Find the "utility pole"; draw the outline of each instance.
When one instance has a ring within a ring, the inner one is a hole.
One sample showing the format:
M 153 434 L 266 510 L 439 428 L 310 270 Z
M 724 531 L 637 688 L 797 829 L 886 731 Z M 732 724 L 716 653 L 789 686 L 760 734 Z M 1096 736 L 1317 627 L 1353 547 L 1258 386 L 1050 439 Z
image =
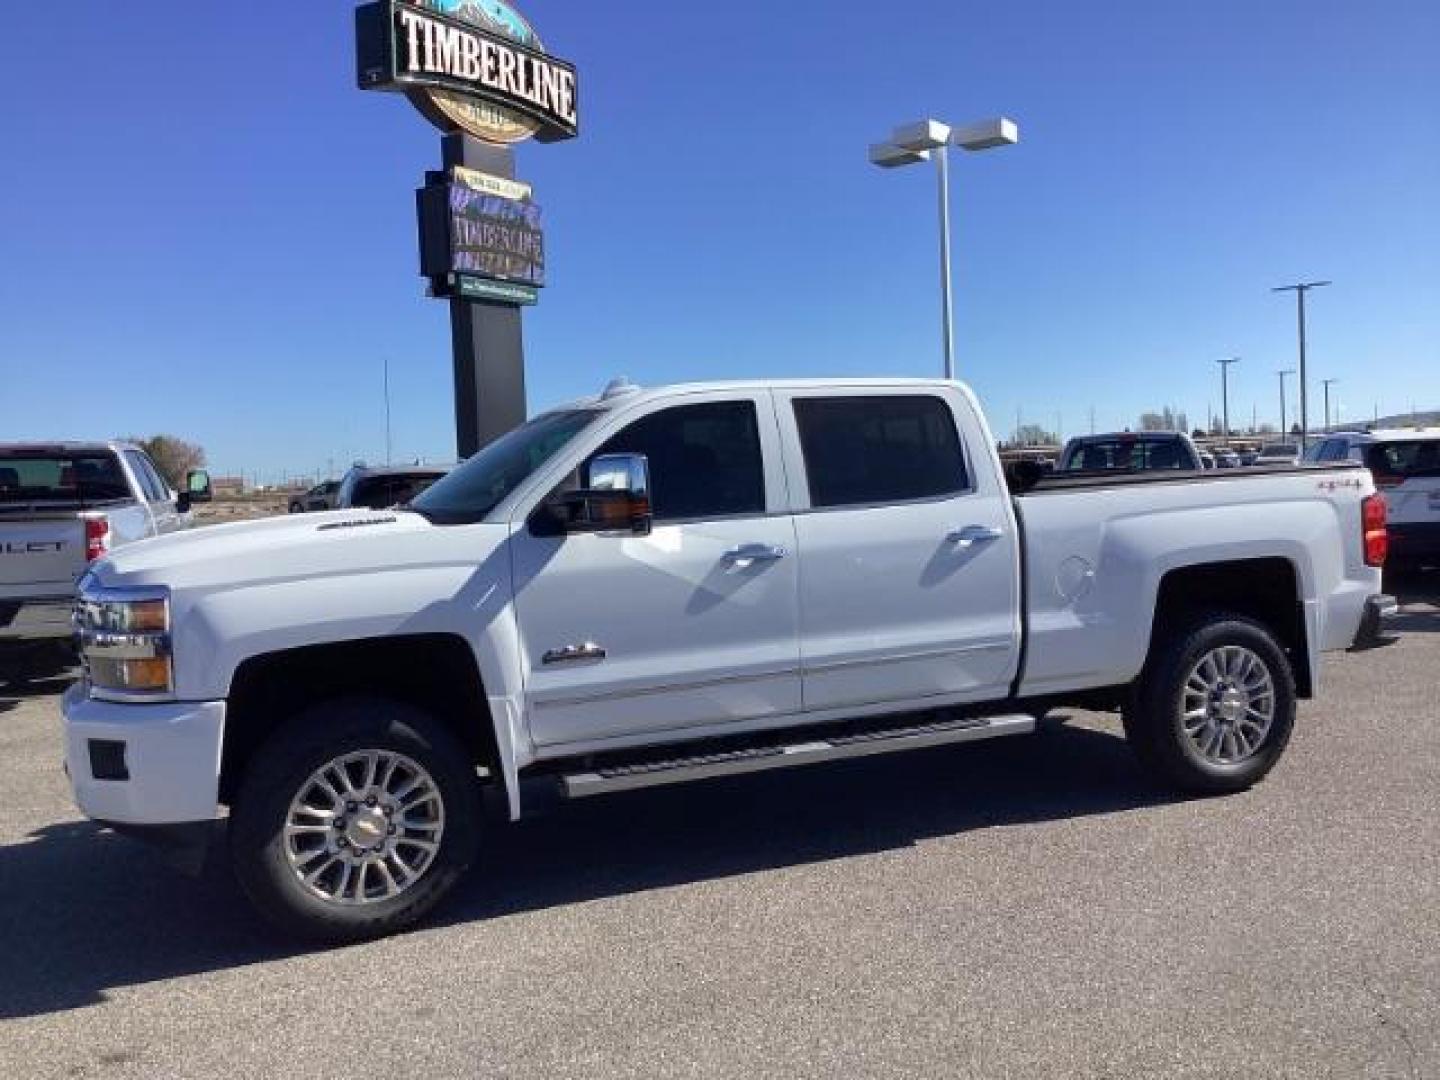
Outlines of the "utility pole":
M 388 372 L 388 355 L 383 359 L 384 385 L 386 457 L 386 466 L 392 465 L 391 411 Z
M 1231 435 L 1228 404 L 1228 367 L 1239 362 L 1240 358 L 1236 357 L 1220 358 L 1216 362 L 1221 366 L 1222 374 L 1222 428 L 1224 437 L 1228 440 Z
M 1300 416 L 1301 430 L 1301 452 L 1306 449 L 1309 431 L 1308 422 L 1307 332 L 1306 323 L 1306 295 L 1310 290 L 1331 285 L 1331 281 L 1315 281 L 1273 288 L 1272 292 L 1292 291 L 1296 293 L 1299 345 Z
M 1286 376 L 1295 374 L 1295 369 L 1285 369 L 1277 372 L 1280 384 L 1280 427 L 1281 441 L 1289 441 L 1289 432 L 1286 411 L 1287 407 L 1285 383 Z
M 1330 386 L 1340 381 L 1336 378 L 1322 380 L 1324 389 L 1325 426 L 1326 434 L 1330 433 L 1331 428 L 1330 395 Z
M 1096 431 L 1095 408 L 1092 404 L 1089 409 L 1089 434 L 1094 435 Z

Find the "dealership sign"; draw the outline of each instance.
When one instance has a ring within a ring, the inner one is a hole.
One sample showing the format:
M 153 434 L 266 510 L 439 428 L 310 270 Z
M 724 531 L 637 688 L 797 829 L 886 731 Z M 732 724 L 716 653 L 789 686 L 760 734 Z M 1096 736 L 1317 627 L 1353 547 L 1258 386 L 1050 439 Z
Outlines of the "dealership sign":
M 547 54 L 531 25 L 504 0 L 375 0 L 356 11 L 358 81 L 362 89 L 403 91 L 424 115 L 443 130 L 460 130 L 490 143 L 509 144 L 533 137 L 546 142 L 574 137 L 578 132 L 578 88 L 575 66 Z
M 540 209 L 528 185 L 457 166 L 438 175 L 418 193 L 422 274 L 430 279 L 433 295 L 533 304 L 545 282 L 545 248 Z

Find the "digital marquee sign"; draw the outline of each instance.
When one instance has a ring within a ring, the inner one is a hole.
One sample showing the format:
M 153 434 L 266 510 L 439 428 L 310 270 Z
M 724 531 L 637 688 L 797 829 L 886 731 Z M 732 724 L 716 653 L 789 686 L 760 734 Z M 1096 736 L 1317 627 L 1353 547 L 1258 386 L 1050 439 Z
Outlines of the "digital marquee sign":
M 434 174 L 427 186 L 418 192 L 422 273 L 430 279 L 435 295 L 489 298 L 513 297 L 518 302 L 534 302 L 534 291 L 545 285 L 545 249 L 540 208 L 527 185 L 457 167 L 446 173 Z M 472 279 L 484 279 L 519 288 L 482 290 Z

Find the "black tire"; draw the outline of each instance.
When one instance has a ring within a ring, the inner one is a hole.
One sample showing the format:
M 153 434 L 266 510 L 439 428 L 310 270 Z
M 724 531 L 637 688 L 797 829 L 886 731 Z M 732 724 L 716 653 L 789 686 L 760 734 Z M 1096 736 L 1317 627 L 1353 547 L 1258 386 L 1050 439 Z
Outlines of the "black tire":
M 344 944 L 385 936 L 407 928 L 427 914 L 464 874 L 478 847 L 480 820 L 479 784 L 470 755 L 442 724 L 416 707 L 381 699 L 357 698 L 324 703 L 298 716 L 256 751 L 247 768 L 231 814 L 229 831 L 232 864 L 239 883 L 261 914 L 287 934 L 322 944 Z M 400 895 L 348 907 L 309 891 L 287 858 L 284 831 L 291 804 L 315 771 L 344 753 L 376 749 L 405 755 L 429 773 L 443 801 L 444 826 L 435 858 Z
M 1123 712 L 1126 737 L 1142 764 L 1162 785 L 1185 792 L 1204 794 L 1230 793 L 1245 790 L 1263 778 L 1280 759 L 1292 734 L 1296 709 L 1295 676 L 1289 659 L 1269 628 L 1244 616 L 1221 612 L 1195 615 L 1156 647 L 1134 687 Z M 1256 657 L 1269 675 L 1273 691 L 1273 716 L 1268 730 L 1250 754 L 1232 761 L 1217 761 L 1206 757 L 1185 732 L 1183 695 L 1186 682 L 1202 659 L 1217 649 L 1235 645 Z

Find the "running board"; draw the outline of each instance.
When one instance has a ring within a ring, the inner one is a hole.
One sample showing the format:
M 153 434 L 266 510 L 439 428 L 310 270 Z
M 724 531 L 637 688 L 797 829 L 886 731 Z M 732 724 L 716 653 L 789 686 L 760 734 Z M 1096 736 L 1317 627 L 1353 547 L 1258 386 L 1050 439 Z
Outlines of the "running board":
M 972 741 L 1033 733 L 1036 720 L 1029 714 L 980 718 L 969 718 L 863 732 L 790 744 L 760 746 L 629 765 L 622 764 L 586 772 L 562 775 L 560 779 L 563 794 L 572 799 L 683 782 Z

